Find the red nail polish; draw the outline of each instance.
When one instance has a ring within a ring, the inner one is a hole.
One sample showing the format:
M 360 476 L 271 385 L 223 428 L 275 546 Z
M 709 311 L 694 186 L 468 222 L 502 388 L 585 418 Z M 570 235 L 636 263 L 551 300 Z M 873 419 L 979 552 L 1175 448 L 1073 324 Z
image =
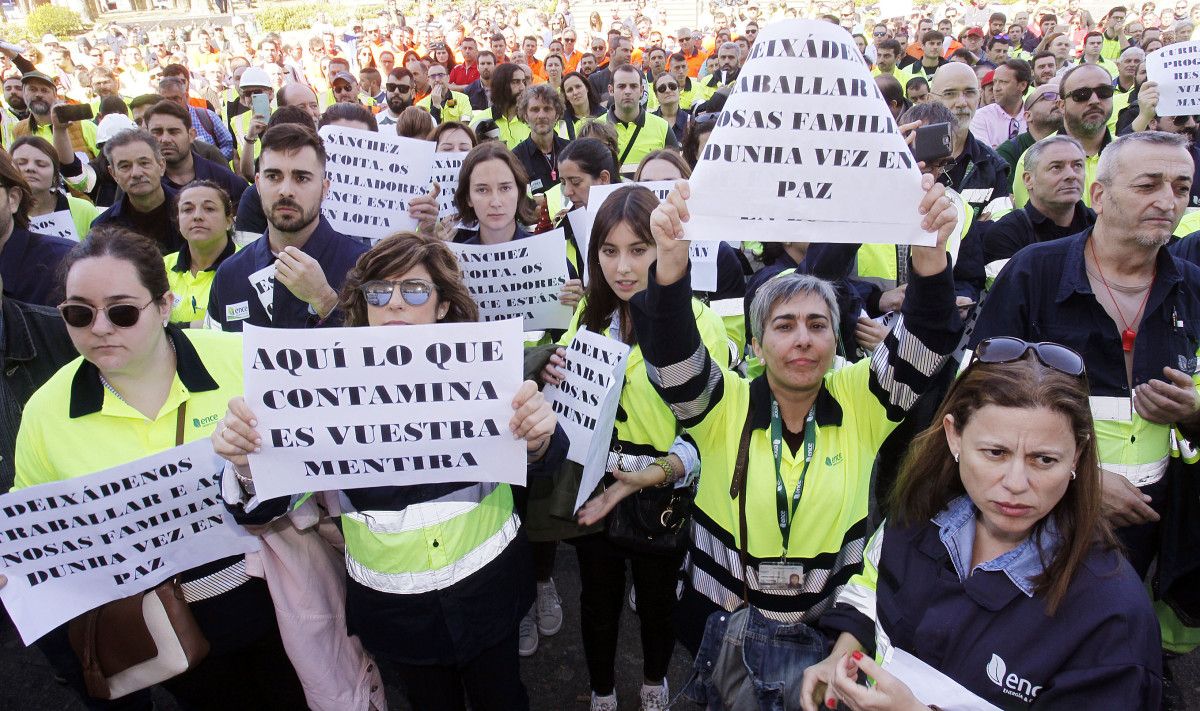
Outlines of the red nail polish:
M 854 660 L 858 661 L 862 659 L 864 654 L 860 651 L 854 651 L 851 656 L 852 656 Z
M 830 709 L 836 709 L 838 704 L 836 699 L 831 698 L 826 701 L 826 707 Z

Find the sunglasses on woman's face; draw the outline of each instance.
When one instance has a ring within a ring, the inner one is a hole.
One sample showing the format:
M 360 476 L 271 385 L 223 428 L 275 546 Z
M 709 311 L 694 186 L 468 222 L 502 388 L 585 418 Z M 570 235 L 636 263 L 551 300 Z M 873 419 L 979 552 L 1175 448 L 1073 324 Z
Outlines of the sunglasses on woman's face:
M 1185 115 L 1183 116 L 1176 116 L 1172 118 L 1173 122 L 1176 127 L 1183 127 L 1190 121 L 1200 125 L 1200 116 Z
M 662 84 L 657 86 L 656 90 L 661 93 L 661 92 L 676 91 L 679 89 L 679 84 L 672 82 L 666 82 Z
M 402 281 L 372 280 L 359 287 L 369 305 L 376 307 L 385 307 L 391 302 L 397 289 L 406 303 L 411 306 L 421 306 L 428 302 L 435 289 L 434 283 L 421 279 L 407 279 Z
M 1068 347 L 1050 342 L 1030 343 L 1014 337 L 993 337 L 980 342 L 975 349 L 972 362 L 976 361 L 987 364 L 1011 363 L 1021 359 L 1031 349 L 1040 363 L 1049 368 L 1071 376 L 1079 377 L 1085 375 L 1085 364 L 1081 355 Z
M 119 328 L 130 328 L 136 325 L 140 318 L 142 311 L 156 302 L 153 300 L 140 307 L 133 304 L 122 303 L 110 305 L 99 309 L 89 305 L 74 303 L 59 304 L 58 308 L 66 324 L 74 328 L 89 328 L 94 322 L 98 311 L 103 310 L 109 322 Z

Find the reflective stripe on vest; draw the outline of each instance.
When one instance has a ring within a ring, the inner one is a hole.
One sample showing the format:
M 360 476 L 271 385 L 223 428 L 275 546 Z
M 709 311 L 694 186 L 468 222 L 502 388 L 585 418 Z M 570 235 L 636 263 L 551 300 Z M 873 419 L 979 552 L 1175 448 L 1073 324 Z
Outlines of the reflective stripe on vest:
M 459 581 L 486 565 L 514 539 L 520 520 L 514 515 L 511 487 L 498 484 L 478 484 L 454 491 L 438 499 L 412 504 L 399 511 L 373 511 L 349 513 L 342 516 L 347 570 L 355 581 L 374 589 L 395 594 L 412 594 L 446 587 Z
M 355 581 L 372 589 L 393 594 L 418 594 L 445 588 L 463 580 L 481 569 L 497 557 L 516 538 L 520 523 L 515 513 L 510 515 L 498 531 L 461 557 L 449 564 L 440 568 L 422 571 L 389 573 L 371 569 L 351 556 L 348 544 L 346 562 L 348 572 Z
M 1142 487 L 1159 481 L 1165 473 L 1171 442 L 1171 427 L 1150 422 L 1139 416 L 1134 409 L 1132 399 L 1128 397 L 1104 396 L 1091 396 L 1089 402 L 1097 435 L 1098 455 L 1103 469 L 1123 476 L 1136 486 Z

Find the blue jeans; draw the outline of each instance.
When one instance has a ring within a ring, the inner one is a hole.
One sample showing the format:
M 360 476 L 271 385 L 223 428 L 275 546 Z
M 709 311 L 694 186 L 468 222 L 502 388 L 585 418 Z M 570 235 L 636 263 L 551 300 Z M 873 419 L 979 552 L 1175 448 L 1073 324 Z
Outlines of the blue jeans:
M 711 711 L 786 711 L 799 708 L 800 688 L 803 671 L 809 666 L 823 660 L 828 653 L 828 644 L 823 634 L 803 623 L 785 624 L 768 619 L 752 606 L 730 613 L 720 609 L 708 617 L 699 651 L 694 661 L 693 674 L 681 693 Z

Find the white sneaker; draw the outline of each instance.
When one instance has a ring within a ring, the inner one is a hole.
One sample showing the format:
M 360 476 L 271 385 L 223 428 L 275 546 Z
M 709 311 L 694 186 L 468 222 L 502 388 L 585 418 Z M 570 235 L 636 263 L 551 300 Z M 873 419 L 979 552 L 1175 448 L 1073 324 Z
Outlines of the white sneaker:
M 536 605 L 531 607 L 526 616 L 522 618 L 519 628 L 519 638 L 518 647 L 519 655 L 523 657 L 532 656 L 537 650 L 539 642 L 539 638 L 535 613 Z
M 606 696 L 599 696 L 593 691 L 591 697 L 590 711 L 616 711 L 618 707 L 615 691 L 611 694 Z
M 643 684 L 640 691 L 640 711 L 666 711 L 669 704 L 669 691 L 665 677 L 661 685 L 651 685 Z
M 545 583 L 537 582 L 537 596 L 535 604 L 537 631 L 541 636 L 551 636 L 559 632 L 563 624 L 563 614 L 560 597 L 557 592 L 553 579 Z

